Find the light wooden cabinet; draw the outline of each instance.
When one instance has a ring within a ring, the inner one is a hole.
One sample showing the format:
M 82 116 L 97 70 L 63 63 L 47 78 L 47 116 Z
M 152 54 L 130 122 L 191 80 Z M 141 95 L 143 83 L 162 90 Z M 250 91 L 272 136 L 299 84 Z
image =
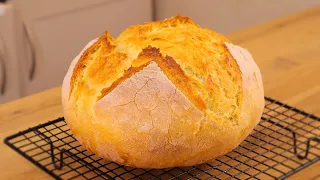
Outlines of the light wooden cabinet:
M 19 98 L 21 95 L 19 82 L 20 84 L 18 59 L 17 55 L 18 53 L 16 48 L 14 30 L 15 25 L 17 22 L 15 18 L 15 14 L 11 5 L 0 5 L 0 12 L 1 10 L 0 17 L 0 103 L 4 103 Z
M 19 52 L 19 57 L 22 76 L 22 94 L 27 95 L 35 93 L 43 90 L 61 85 L 64 76 L 71 61 L 89 41 L 100 35 L 107 29 L 113 36 L 116 36 L 128 26 L 152 20 L 152 4 L 151 0 L 58 0 L 11 0 L 11 2 L 17 10 L 19 16 L 24 23 L 16 26 L 15 31 L 17 35 L 17 40 Z

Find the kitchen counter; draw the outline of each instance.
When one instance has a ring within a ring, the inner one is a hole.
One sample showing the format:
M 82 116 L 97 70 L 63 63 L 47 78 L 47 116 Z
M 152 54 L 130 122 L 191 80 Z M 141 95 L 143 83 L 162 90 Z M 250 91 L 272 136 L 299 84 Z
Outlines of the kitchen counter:
M 313 114 L 320 116 L 320 29 L 320 6 L 312 9 L 275 20 L 232 33 L 228 37 L 236 44 L 238 44 L 250 50 L 262 71 L 265 90 L 265 95 L 289 104 Z M 62 116 L 60 87 L 53 89 L 8 103 L 0 105 L 0 137 L 1 141 L 7 136 L 30 127 Z M 25 159 L 17 153 L 2 143 L 0 145 L 0 179 L 51 179 L 50 176 Z M 320 178 L 320 162 L 318 162 L 290 177 L 290 179 L 315 179 Z

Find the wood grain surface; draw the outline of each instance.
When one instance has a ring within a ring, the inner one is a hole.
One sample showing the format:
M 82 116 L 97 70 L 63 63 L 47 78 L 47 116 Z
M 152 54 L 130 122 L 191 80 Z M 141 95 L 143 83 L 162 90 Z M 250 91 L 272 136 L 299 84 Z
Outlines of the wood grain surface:
M 320 117 L 320 10 L 320 6 L 315 8 L 252 27 L 232 33 L 228 36 L 233 42 L 247 48 L 253 55 L 262 72 L 265 91 L 265 95 L 279 100 L 316 115 Z M 55 119 L 62 116 L 61 99 L 60 93 L 61 89 L 58 87 L 47 91 L 4 104 L 0 104 L 0 139 L 2 140 L 7 136 L 17 132 L 44 122 Z M 0 179 L 52 179 L 48 175 L 2 143 L 0 143 Z M 289 179 L 320 179 L 320 162 L 311 166 L 290 177 Z

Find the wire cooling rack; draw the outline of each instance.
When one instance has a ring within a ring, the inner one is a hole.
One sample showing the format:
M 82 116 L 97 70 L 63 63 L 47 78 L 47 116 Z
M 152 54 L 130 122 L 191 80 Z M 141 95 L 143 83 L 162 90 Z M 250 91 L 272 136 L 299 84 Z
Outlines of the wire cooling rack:
M 164 169 L 140 169 L 127 167 L 111 162 L 106 161 L 85 150 L 72 136 L 71 132 L 63 118 L 57 119 L 20 132 L 5 139 L 5 143 L 24 157 L 56 179 L 283 179 L 320 160 L 320 122 L 320 118 L 272 99 L 265 97 L 266 104 L 262 118 L 260 123 L 246 140 L 234 150 L 226 155 L 218 158 L 214 162 L 190 167 L 180 167 Z

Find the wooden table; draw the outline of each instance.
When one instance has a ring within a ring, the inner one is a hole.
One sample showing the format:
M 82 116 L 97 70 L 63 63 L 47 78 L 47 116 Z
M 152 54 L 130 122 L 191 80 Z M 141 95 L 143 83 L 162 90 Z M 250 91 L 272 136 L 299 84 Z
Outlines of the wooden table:
M 262 71 L 266 95 L 302 109 L 310 113 L 320 116 L 320 11 L 320 6 L 307 11 L 296 14 L 242 30 L 234 33 L 229 36 L 233 42 L 247 48 L 251 51 Z M 56 88 L 41 93 L 20 99 L 6 104 L 0 105 L 0 139 L 2 140 L 7 136 L 27 128 L 56 118 L 62 116 L 62 112 L 60 96 L 60 88 Z M 0 179 L 51 179 L 48 175 L 8 147 L 1 143 L 0 146 Z M 293 179 L 320 179 L 320 162 L 319 162 L 290 177 Z

